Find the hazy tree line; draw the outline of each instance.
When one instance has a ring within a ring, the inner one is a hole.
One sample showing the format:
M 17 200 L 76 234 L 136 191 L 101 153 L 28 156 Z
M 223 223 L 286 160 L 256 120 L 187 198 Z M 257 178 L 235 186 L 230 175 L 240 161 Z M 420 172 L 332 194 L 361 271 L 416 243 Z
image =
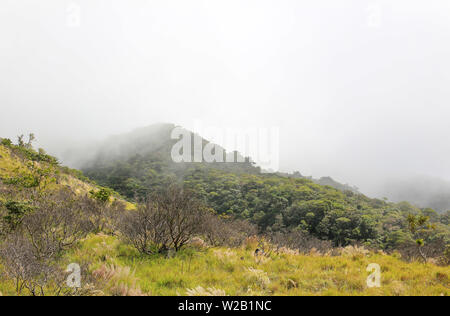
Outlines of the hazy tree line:
M 220 215 L 248 221 L 256 226 L 261 233 L 300 231 L 322 240 L 331 240 L 334 246 L 344 246 L 355 243 L 362 243 L 369 247 L 387 250 L 402 249 L 416 242 L 408 226 L 407 221 L 409 215 L 426 216 L 433 227 L 424 239 L 426 243 L 450 245 L 450 228 L 448 221 L 450 212 L 440 214 L 430 209 L 419 209 L 407 203 L 390 203 L 384 200 L 369 198 L 352 190 L 339 190 L 329 186 L 324 186 L 302 177 L 288 177 L 275 174 L 259 174 L 251 166 L 247 166 L 248 172 L 242 171 L 242 165 L 236 173 L 232 169 L 220 170 L 206 164 L 195 164 L 183 165 L 173 164 L 163 151 L 156 153 L 134 155 L 126 159 L 112 161 L 99 159 L 85 170 L 87 175 L 101 184 L 112 188 L 132 200 L 141 199 L 167 185 L 168 179 L 178 179 L 209 207 L 215 210 Z

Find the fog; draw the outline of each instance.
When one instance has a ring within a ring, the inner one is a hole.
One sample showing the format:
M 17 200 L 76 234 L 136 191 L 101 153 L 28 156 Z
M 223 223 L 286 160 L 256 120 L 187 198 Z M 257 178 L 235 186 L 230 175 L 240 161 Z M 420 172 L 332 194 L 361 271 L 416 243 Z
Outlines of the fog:
M 0 138 L 35 132 L 40 145 L 59 155 L 75 146 L 159 122 L 169 122 L 191 128 L 198 119 L 205 125 L 224 127 L 278 127 L 280 131 L 280 169 L 284 171 L 299 170 L 303 175 L 330 176 L 342 182 L 356 185 L 366 194 L 389 196 L 382 188 L 387 179 L 421 175 L 450 180 L 450 123 L 450 2 L 446 0 L 394 0 L 376 1 L 354 0 L 318 0 L 310 1 L 288 0 L 73 0 L 1 0 L 0 8 Z

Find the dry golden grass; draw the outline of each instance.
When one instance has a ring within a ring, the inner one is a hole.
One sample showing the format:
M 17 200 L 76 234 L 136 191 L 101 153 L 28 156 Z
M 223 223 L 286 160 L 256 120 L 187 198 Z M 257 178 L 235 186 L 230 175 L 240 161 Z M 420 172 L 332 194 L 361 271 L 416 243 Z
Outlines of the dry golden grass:
M 193 289 L 187 289 L 186 294 L 186 296 L 226 296 L 226 294 L 224 290 L 214 288 L 210 288 L 204 289 L 203 287 L 199 286 Z

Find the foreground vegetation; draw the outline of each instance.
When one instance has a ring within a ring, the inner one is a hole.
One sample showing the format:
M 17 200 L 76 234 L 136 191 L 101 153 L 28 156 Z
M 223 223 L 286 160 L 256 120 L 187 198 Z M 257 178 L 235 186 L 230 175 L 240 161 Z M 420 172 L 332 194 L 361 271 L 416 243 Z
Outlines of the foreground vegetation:
M 56 159 L 32 148 L 32 136 L 27 144 L 21 138 L 16 146 L 6 139 L 1 141 L 0 154 L 0 295 L 125 295 L 371 295 L 449 295 L 449 258 L 445 218 L 426 210 L 401 208 L 394 222 L 385 219 L 394 205 L 383 201 L 379 209 L 371 209 L 372 219 L 360 212 L 369 204 L 379 202 L 356 194 L 314 184 L 309 180 L 241 173 L 231 174 L 225 170 L 201 169 L 181 180 L 168 177 L 134 204 L 124 201 L 119 194 L 85 179 L 79 172 L 61 167 Z M 363 238 L 346 238 L 347 234 L 365 234 L 372 228 L 384 233 L 385 225 L 393 233 L 407 238 L 406 243 L 390 248 Z M 277 214 L 273 211 L 261 214 L 259 220 L 225 209 L 238 209 L 242 206 L 275 211 L 292 196 L 298 196 L 291 206 Z M 367 270 L 369 264 L 380 265 L 381 287 L 368 287 L 367 278 L 373 271 Z M 75 266 L 80 268 L 81 285 L 70 286 Z M 277 220 L 273 225 L 263 225 L 272 215 Z M 372 251 L 356 244 L 360 240 Z M 350 200 L 361 206 L 353 209 Z M 300 220 L 304 214 L 308 220 Z
M 409 295 L 449 296 L 450 292 L 450 272 L 448 268 L 415 262 L 407 263 L 395 256 L 365 252 L 361 249 L 353 248 L 339 256 L 323 255 L 313 252 L 307 255 L 302 255 L 287 251 L 262 258 L 255 257 L 254 252 L 258 243 L 250 241 L 242 247 L 234 249 L 220 247 L 216 248 L 190 247 L 168 258 L 162 255 L 144 256 L 128 245 L 122 243 L 115 237 L 104 235 L 95 235 L 87 238 L 71 251 L 65 255 L 62 261 L 66 264 L 74 262 L 91 262 L 88 277 L 84 276 L 83 282 L 93 282 L 89 285 L 84 283 L 85 288 L 90 289 L 90 295 L 263 295 Z M 370 273 L 365 270 L 370 263 L 378 263 L 381 267 L 381 288 L 367 288 L 366 280 Z M 13 282 L 0 282 L 0 291 L 5 295 L 16 295 Z

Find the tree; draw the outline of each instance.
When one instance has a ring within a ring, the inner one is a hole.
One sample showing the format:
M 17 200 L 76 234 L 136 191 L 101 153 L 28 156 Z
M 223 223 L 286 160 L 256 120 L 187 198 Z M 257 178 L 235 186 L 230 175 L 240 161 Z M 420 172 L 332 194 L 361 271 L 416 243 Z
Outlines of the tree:
M 429 224 L 429 217 L 421 215 L 417 215 L 417 216 L 410 214 L 407 219 L 409 231 L 411 232 L 415 241 L 418 253 L 424 262 L 427 262 L 427 257 L 422 248 L 425 246 L 425 235 L 431 232 L 429 231 L 434 229 L 433 225 Z
M 195 196 L 191 191 L 185 190 L 179 185 L 172 183 L 166 188 L 160 190 L 150 195 L 145 202 L 139 204 L 137 211 L 130 211 L 123 214 L 119 219 L 116 226 L 124 238 L 140 252 L 146 254 L 151 254 L 157 252 L 164 252 L 172 248 L 178 251 L 192 238 L 202 233 L 205 229 L 205 224 L 207 209 Z
M 33 211 L 24 216 L 21 223 L 20 230 L 29 241 L 34 249 L 35 257 L 39 259 L 50 258 L 54 258 L 60 255 L 62 251 L 67 250 L 92 231 L 92 224 L 88 217 L 89 214 L 84 203 L 75 195 L 71 191 L 62 190 L 52 194 L 38 199 L 32 202 Z
M 159 191 L 151 196 L 155 208 L 164 215 L 164 226 L 169 235 L 171 247 L 178 251 L 193 237 L 203 231 L 205 217 L 206 207 L 200 200 L 196 199 L 194 193 L 188 190 L 184 190 L 182 186 L 173 183 L 166 188 Z
M 18 138 L 18 146 L 21 147 L 25 147 L 24 136 L 25 135 L 20 135 L 16 138 Z
M 3 217 L 3 220 L 6 225 L 5 226 L 8 232 L 15 231 L 21 224 L 25 215 L 33 211 L 33 207 L 27 202 L 9 201 L 5 203 L 5 207 L 7 211 L 7 215 Z
M 90 193 L 91 197 L 96 200 L 102 203 L 105 203 L 109 202 L 112 195 L 112 189 L 102 188 L 97 191 L 93 190 L 90 191 Z
M 201 237 L 205 237 L 211 246 L 218 246 L 239 247 L 249 237 L 257 235 L 258 232 L 256 226 L 245 220 L 225 218 L 212 212 L 205 213 L 204 230 Z
M 34 134 L 32 132 L 31 134 L 30 132 L 29 137 L 27 144 L 25 144 L 25 147 L 28 149 L 32 149 L 33 145 L 32 147 L 32 144 L 36 139 Z
M 0 143 L 5 146 L 7 147 L 11 147 L 12 145 L 12 141 L 10 139 L 6 138 L 5 139 L 1 139 L 1 142 Z
M 170 247 L 170 238 L 166 224 L 167 220 L 165 214 L 150 201 L 147 201 L 138 205 L 136 210 L 130 211 L 126 211 L 119 215 L 117 219 L 116 224 L 118 230 L 125 241 L 130 244 L 141 253 L 148 255 L 164 251 Z

